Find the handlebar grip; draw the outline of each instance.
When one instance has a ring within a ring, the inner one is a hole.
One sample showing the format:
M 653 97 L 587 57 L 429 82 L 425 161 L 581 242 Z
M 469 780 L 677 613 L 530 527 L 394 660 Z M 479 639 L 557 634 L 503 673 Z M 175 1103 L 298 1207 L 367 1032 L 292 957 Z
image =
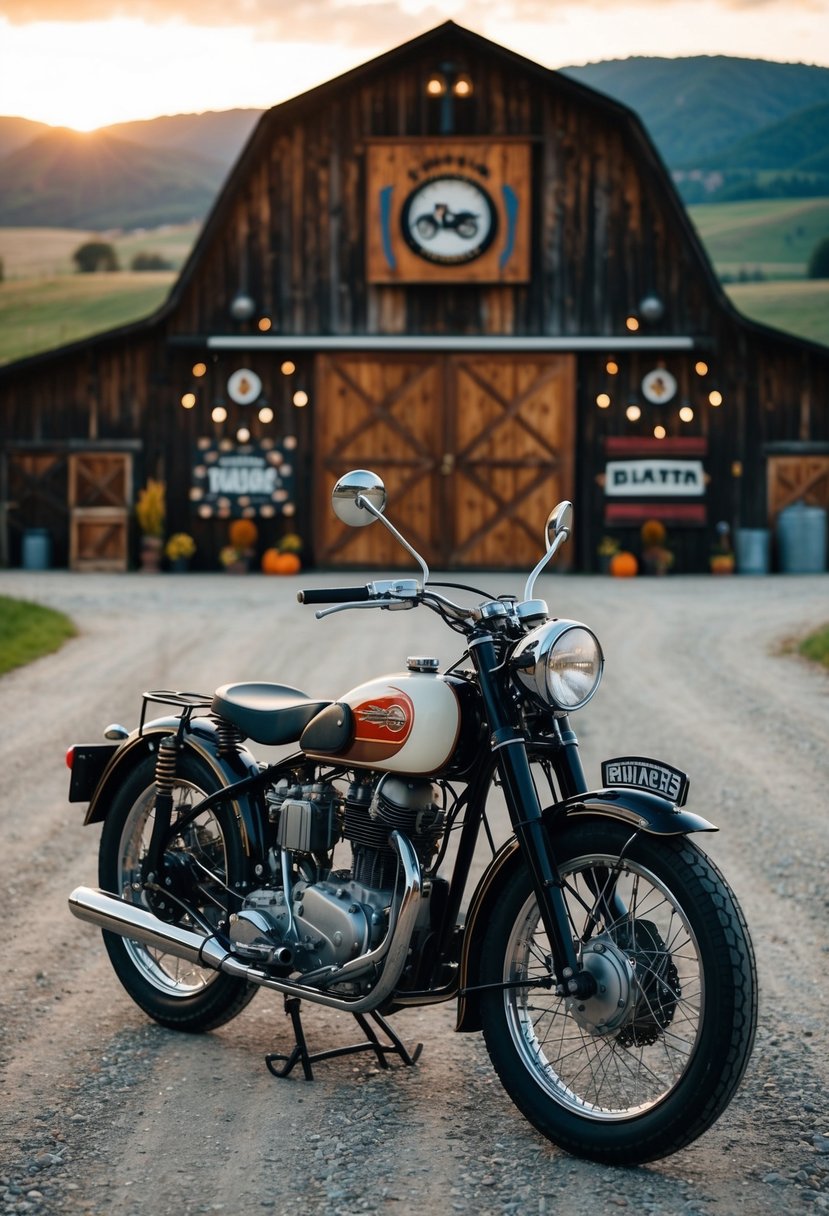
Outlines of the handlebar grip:
M 309 604 L 354 603 L 368 601 L 371 597 L 367 586 L 360 587 L 322 588 L 305 589 L 297 592 L 298 603 Z

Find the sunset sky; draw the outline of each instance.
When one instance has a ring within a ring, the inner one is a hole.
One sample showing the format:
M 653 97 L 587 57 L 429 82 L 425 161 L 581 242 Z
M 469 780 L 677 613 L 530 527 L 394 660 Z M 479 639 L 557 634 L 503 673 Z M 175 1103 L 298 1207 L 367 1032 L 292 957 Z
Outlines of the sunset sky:
M 450 19 L 552 68 L 632 55 L 683 56 L 698 54 L 726 54 L 829 66 L 829 0 L 367 0 L 70 0 L 0 0 L 0 113 L 87 130 L 115 122 L 173 114 L 246 107 L 266 108 L 317 84 Z

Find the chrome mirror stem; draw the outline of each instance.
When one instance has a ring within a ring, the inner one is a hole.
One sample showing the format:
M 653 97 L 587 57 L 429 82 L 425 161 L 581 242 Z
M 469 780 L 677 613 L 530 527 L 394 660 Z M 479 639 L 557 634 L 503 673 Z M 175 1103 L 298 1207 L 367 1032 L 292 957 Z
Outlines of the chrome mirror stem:
M 524 601 L 532 600 L 535 583 L 539 575 L 551 560 L 557 551 L 569 536 L 569 529 L 565 527 L 558 532 L 549 548 L 537 564 L 527 579 L 524 592 Z
M 424 588 L 428 581 L 430 574 L 429 568 L 424 560 L 387 518 L 384 514 L 380 511 L 362 494 L 358 494 L 355 501 L 358 506 L 366 510 L 383 524 L 401 545 L 413 556 L 420 566 L 423 573 L 423 582 Z

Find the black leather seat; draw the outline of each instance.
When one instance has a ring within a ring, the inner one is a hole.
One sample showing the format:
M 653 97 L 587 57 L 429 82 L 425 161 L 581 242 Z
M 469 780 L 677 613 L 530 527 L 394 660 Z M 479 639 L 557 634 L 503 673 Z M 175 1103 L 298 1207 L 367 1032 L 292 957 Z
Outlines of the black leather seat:
M 258 682 L 226 684 L 215 691 L 211 705 L 212 712 L 234 724 L 245 737 L 262 744 L 278 745 L 297 741 L 307 725 L 318 713 L 329 705 L 329 701 L 312 700 L 299 690 L 274 683 Z

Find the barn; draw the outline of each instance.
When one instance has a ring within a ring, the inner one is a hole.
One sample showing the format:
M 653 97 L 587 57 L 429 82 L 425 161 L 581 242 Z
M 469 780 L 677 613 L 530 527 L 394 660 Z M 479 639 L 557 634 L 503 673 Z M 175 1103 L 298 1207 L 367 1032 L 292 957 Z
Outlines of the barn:
M 344 530 L 328 509 L 330 486 L 349 467 L 373 468 L 387 481 L 390 515 L 435 568 L 529 568 L 537 559 L 544 521 L 555 500 L 573 499 L 577 524 L 569 559 L 577 570 L 596 570 L 604 538 L 636 549 L 642 521 L 657 518 L 668 528 L 677 571 L 705 571 L 718 527 L 767 530 L 793 501 L 829 507 L 829 349 L 746 321 L 729 305 L 654 146 L 636 116 L 619 103 L 450 22 L 265 113 L 238 159 L 167 302 L 151 318 L 0 368 L 0 560 L 18 565 L 32 529 L 46 529 L 54 566 L 122 571 L 137 563 L 136 494 L 149 477 L 166 484 L 168 531 L 194 535 L 202 568 L 215 570 L 232 519 L 253 519 L 260 551 L 288 532 L 301 536 L 305 561 L 321 567 L 396 567 L 410 561 L 382 529 Z

